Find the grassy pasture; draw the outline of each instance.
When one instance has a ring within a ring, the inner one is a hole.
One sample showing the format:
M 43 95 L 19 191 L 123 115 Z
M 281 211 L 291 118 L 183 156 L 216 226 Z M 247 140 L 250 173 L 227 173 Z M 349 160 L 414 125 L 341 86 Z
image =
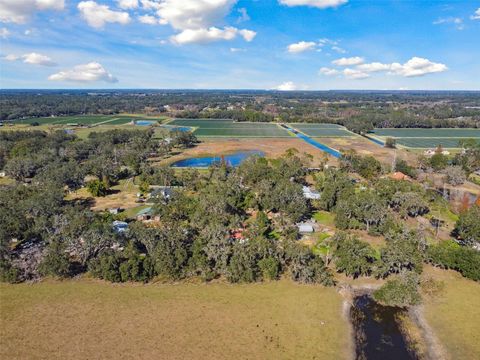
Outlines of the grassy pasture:
M 480 284 L 462 277 L 459 273 L 452 271 L 448 271 L 426 266 L 423 276 L 427 278 L 432 278 L 443 283 L 445 288 L 438 295 L 426 300 L 424 306 L 426 319 L 452 359 L 461 360 L 480 359 L 480 309 L 479 305 L 480 293 Z
M 463 139 L 459 138 L 416 138 L 410 137 L 412 138 L 397 138 L 395 142 L 399 145 L 411 148 L 423 148 L 421 149 L 430 148 L 436 148 L 439 144 L 444 148 L 459 148 L 459 142 Z
M 0 285 L 1 332 L 0 341 L 0 358 L 7 359 L 196 359 L 345 359 L 349 357 L 348 324 L 341 316 L 342 298 L 333 288 L 298 285 L 286 280 L 271 283 L 242 285 L 216 284 L 128 284 L 118 285 L 85 279 L 58 282 L 46 281 L 36 284 Z

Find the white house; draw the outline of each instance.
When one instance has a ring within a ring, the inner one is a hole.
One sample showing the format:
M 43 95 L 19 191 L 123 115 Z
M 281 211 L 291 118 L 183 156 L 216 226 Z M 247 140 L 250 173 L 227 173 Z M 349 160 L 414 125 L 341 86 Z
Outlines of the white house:
M 128 223 L 120 221 L 114 221 L 112 224 L 112 226 L 113 230 L 117 233 L 123 233 L 127 231 L 128 229 Z
M 303 193 L 305 198 L 308 199 L 316 200 L 320 199 L 321 195 L 321 194 L 313 190 L 306 186 L 303 186 Z
M 314 231 L 313 225 L 308 223 L 301 223 L 297 224 L 298 229 L 300 233 L 313 233 Z

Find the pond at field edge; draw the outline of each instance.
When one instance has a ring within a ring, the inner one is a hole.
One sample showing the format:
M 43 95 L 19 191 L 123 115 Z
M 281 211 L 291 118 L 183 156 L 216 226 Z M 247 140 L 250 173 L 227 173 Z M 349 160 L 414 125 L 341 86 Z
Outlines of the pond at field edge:
M 419 357 L 411 350 L 401 331 L 396 317 L 407 310 L 399 308 L 380 305 L 369 295 L 355 296 L 353 305 L 350 312 L 351 321 L 354 329 L 354 335 L 357 360 L 415 360 Z
M 190 167 L 203 168 L 207 168 L 213 165 L 224 161 L 228 166 L 237 167 L 245 160 L 249 157 L 255 155 L 263 157 L 265 154 L 264 152 L 256 150 L 250 151 L 243 151 L 234 153 L 229 155 L 209 157 L 204 157 L 190 158 L 178 161 L 172 164 L 171 167 L 184 168 Z

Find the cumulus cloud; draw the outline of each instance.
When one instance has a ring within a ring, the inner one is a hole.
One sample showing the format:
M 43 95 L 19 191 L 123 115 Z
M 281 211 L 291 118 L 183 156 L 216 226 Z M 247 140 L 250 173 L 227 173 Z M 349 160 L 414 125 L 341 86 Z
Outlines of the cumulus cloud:
M 155 25 L 160 24 L 160 23 L 159 19 L 154 16 L 148 15 L 141 15 L 143 16 L 139 16 L 138 19 L 141 23 L 151 25 Z
M 64 0 L 0 0 L 0 21 L 2 22 L 22 24 L 28 21 L 31 16 L 36 12 L 50 10 L 60 10 L 64 9 Z
M 433 22 L 434 25 L 448 24 L 452 24 L 459 30 L 463 30 L 464 28 L 464 26 L 463 19 L 458 17 L 450 17 L 446 18 L 441 18 Z
M 332 61 L 332 64 L 339 66 L 349 66 L 362 64 L 364 62 L 364 58 L 360 57 L 354 57 L 346 58 L 345 57 Z
M 348 0 L 279 0 L 279 3 L 290 7 L 297 6 L 305 6 L 314 7 L 322 9 L 332 7 L 337 7 L 344 4 L 348 2 Z
M 25 54 L 21 56 L 13 55 L 15 54 L 10 54 L 4 57 L 3 59 L 9 61 L 14 61 L 23 60 L 24 63 L 28 64 L 46 66 L 55 66 L 57 65 L 50 57 L 37 53 L 33 52 L 31 53 Z
M 91 62 L 87 64 L 78 65 L 73 68 L 69 70 L 59 72 L 48 77 L 48 79 L 52 81 L 84 82 L 94 82 L 101 81 L 105 82 L 112 83 L 118 82 L 118 80 L 110 73 L 99 63 L 95 62 Z
M 257 33 L 248 29 L 240 29 L 230 26 L 220 27 L 217 25 L 223 23 L 224 19 L 231 11 L 237 0 L 164 0 L 160 2 L 148 0 L 140 0 L 143 8 L 147 10 L 154 11 L 160 24 L 169 25 L 179 32 L 170 38 L 172 42 L 179 45 L 197 43 L 201 44 L 224 40 L 232 40 L 239 36 L 248 42 L 252 41 Z M 249 18 L 246 9 L 242 8 L 238 10 L 241 14 L 240 21 L 244 21 Z M 153 19 L 148 19 L 151 23 Z
M 345 54 L 347 51 L 344 49 L 340 47 L 335 45 L 336 46 L 333 46 L 330 48 L 340 54 Z
M 473 16 L 472 14 L 471 18 L 470 16 L 471 20 L 480 20 L 480 8 L 478 8 L 475 12 Z
M 236 28 L 232 27 L 226 27 L 222 29 L 214 27 L 211 27 L 207 29 L 202 28 L 196 29 L 187 29 L 171 37 L 171 41 L 176 44 L 180 45 L 194 43 L 199 43 L 199 44 L 212 42 L 222 40 L 232 40 L 239 35 L 245 39 L 248 42 L 252 41 L 256 34 L 255 32 L 246 29 L 240 30 Z
M 347 77 L 345 78 L 358 80 L 363 79 L 370 77 L 370 75 L 369 74 L 357 69 L 356 69 L 347 68 L 343 70 L 343 74 Z
M 448 70 L 448 68 L 445 64 L 433 62 L 427 59 L 418 57 L 413 57 L 404 64 L 396 63 L 384 63 L 378 62 L 364 63 L 364 59 L 359 57 L 355 57 L 353 58 L 344 58 L 333 61 L 332 64 L 339 66 L 355 66 L 340 70 L 326 67 L 322 67 L 319 72 L 320 74 L 330 76 L 339 74 L 343 74 L 345 78 L 352 79 L 364 79 L 370 77 L 370 73 L 386 72 L 391 75 L 397 75 L 407 77 L 412 77 L 421 76 L 433 73 L 440 73 Z
M 299 41 L 301 42 L 290 44 L 287 48 L 288 52 L 293 53 L 300 53 L 311 50 L 315 49 L 317 43 L 313 42 Z
M 404 64 L 392 63 L 390 66 L 392 73 L 407 77 L 411 77 L 422 76 L 427 74 L 443 72 L 448 70 L 448 67 L 444 64 L 440 63 L 436 63 L 424 58 L 417 57 L 413 57 Z
M 164 23 L 169 24 L 174 28 L 179 30 L 207 28 L 222 21 L 230 12 L 236 0 L 166 0 L 154 6 L 158 8 L 157 14 L 163 19 Z
M 274 90 L 285 91 L 293 91 L 298 90 L 298 86 L 291 81 L 288 81 L 281 84 L 274 88 Z
M 339 74 L 340 72 L 336 69 L 326 67 L 322 67 L 319 71 L 320 74 L 328 76 L 333 76 Z
M 49 57 L 48 56 L 32 52 L 33 53 L 26 54 L 22 56 L 24 63 L 37 65 L 46 66 L 56 66 L 57 64 Z
M 139 5 L 138 0 L 117 0 L 118 6 L 122 9 L 135 9 L 139 7 Z
M 234 47 L 230 48 L 230 52 L 234 53 L 239 52 L 245 52 L 246 50 L 247 49 L 239 48 L 232 48 Z
M 391 66 L 390 64 L 385 64 L 378 62 L 373 62 L 371 63 L 367 63 L 358 65 L 357 68 L 358 69 L 365 72 L 375 72 L 386 71 L 390 70 Z
M 77 6 L 82 16 L 90 26 L 99 29 L 103 28 L 106 23 L 118 23 L 124 25 L 130 23 L 130 17 L 128 12 L 116 11 L 111 10 L 107 5 L 101 5 L 93 1 L 81 1 Z
M 5 39 L 6 39 L 11 35 L 10 31 L 6 28 L 1 28 L 0 31 L 0 38 Z

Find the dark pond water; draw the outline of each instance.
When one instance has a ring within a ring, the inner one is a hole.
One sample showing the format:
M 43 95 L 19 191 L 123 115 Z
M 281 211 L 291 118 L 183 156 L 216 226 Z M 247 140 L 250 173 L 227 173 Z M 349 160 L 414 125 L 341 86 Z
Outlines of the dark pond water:
M 363 295 L 354 298 L 354 305 L 351 309 L 351 318 L 354 329 L 356 348 L 356 359 L 361 360 L 416 360 L 417 358 L 413 352 L 409 348 L 401 332 L 395 317 L 405 311 L 399 308 L 383 306 L 377 303 L 368 295 Z
M 222 156 L 193 158 L 181 160 L 172 164 L 171 166 L 180 168 L 189 167 L 206 168 L 216 163 L 223 161 L 229 166 L 235 167 L 240 165 L 244 160 L 253 155 L 264 156 L 264 153 L 261 151 L 244 151 L 228 155 Z

